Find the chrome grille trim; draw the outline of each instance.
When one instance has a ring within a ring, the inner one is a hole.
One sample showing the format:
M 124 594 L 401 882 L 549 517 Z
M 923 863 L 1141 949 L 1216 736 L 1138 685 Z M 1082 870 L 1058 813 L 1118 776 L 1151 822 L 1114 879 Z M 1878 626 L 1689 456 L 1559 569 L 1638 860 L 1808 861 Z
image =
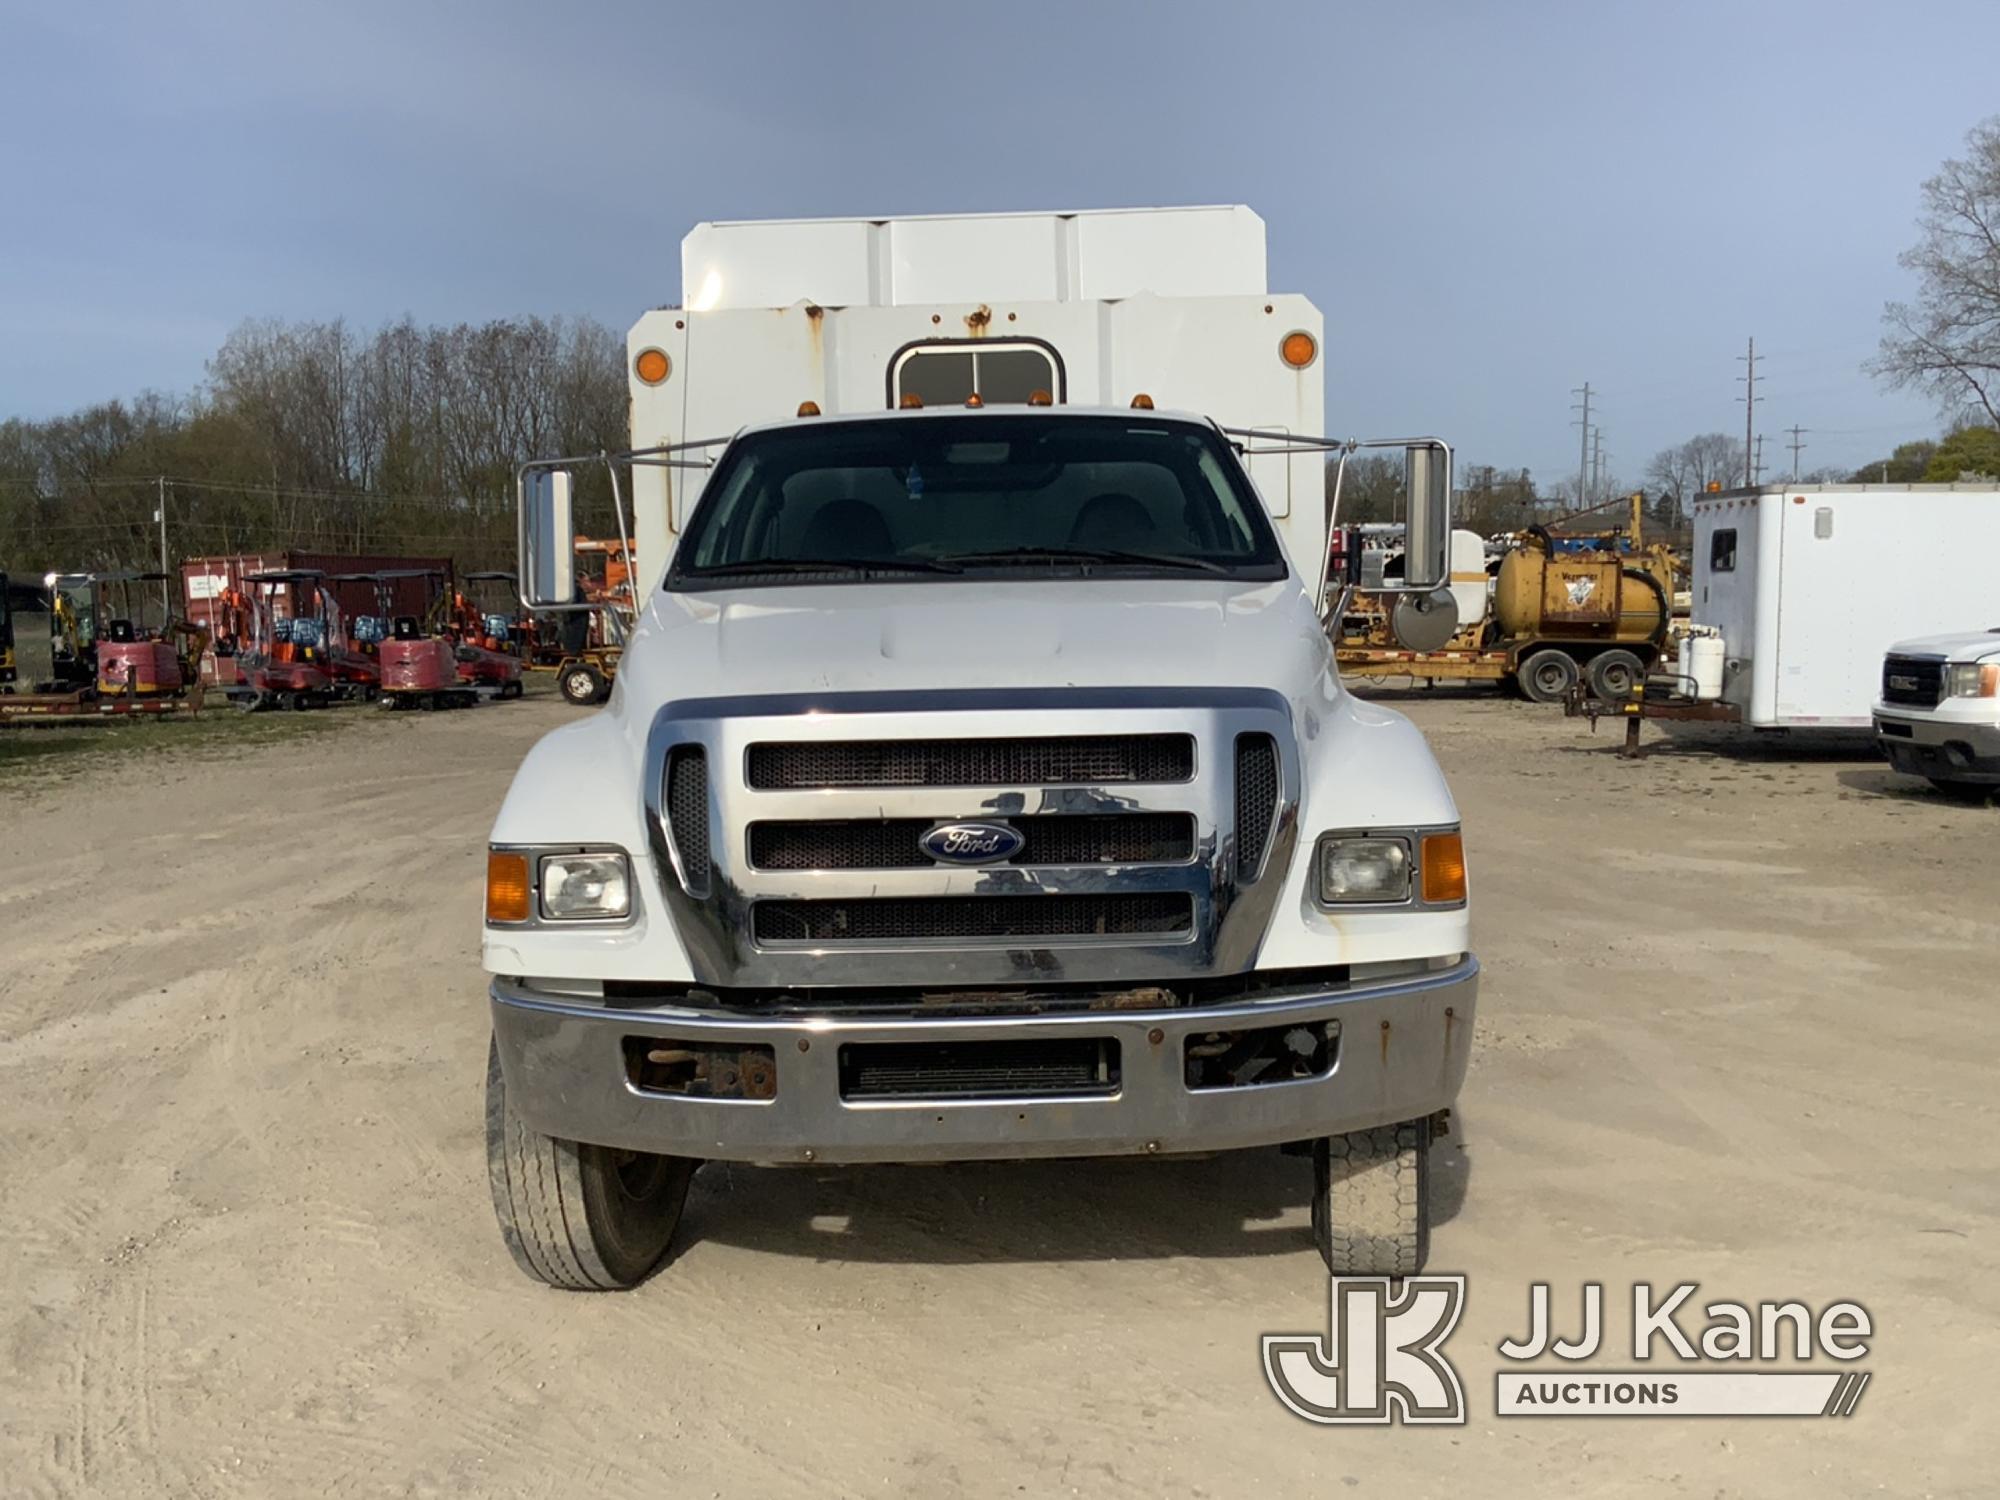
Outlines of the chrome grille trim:
M 1300 775 L 1295 737 L 1286 700 L 1268 691 L 1225 687 L 1210 689 L 1068 689 L 800 695 L 678 701 L 657 711 L 648 736 L 645 784 L 649 835 L 663 871 L 660 887 L 698 983 L 725 986 L 969 985 L 1059 981 L 1118 982 L 1237 973 L 1252 967 L 1296 846 Z M 1127 815 L 1137 812 L 1194 816 L 1195 856 L 1183 864 L 1012 865 L 768 871 L 751 867 L 749 825 L 763 821 L 1008 820 L 1054 815 Z M 1186 781 L 1075 786 L 1022 784 L 953 788 L 935 786 L 754 790 L 747 783 L 749 746 L 760 743 L 1074 738 L 1080 722 L 1101 736 L 1183 735 L 1194 742 L 1193 775 Z M 760 945 L 754 938 L 754 902 L 1047 894 L 1125 895 L 1146 892 L 1183 892 L 1193 904 L 1192 924 L 1181 932 L 905 941 L 897 939 Z M 664 773 L 675 745 L 701 746 L 709 775 L 711 891 L 703 899 L 663 874 L 674 861 Z M 1237 863 L 1235 743 L 1242 734 L 1267 734 L 1277 749 L 1280 800 L 1255 878 L 1241 879 Z M 743 767 L 740 779 L 717 773 L 721 767 Z

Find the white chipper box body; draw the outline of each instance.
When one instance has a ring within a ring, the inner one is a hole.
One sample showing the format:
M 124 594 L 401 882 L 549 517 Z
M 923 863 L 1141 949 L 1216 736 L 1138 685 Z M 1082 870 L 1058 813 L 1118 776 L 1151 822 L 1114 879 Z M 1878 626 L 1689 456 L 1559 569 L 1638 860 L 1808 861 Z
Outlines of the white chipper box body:
M 633 440 L 636 447 L 727 437 L 747 426 L 792 418 L 805 401 L 829 416 L 891 410 L 913 398 L 927 407 L 963 405 L 974 393 L 988 406 L 1022 403 L 1041 392 L 1055 405 L 1126 407 L 1142 393 L 1159 409 L 1198 412 L 1226 426 L 1311 435 L 1325 430 L 1323 317 L 1306 297 L 1267 290 L 1264 222 L 1245 206 L 895 218 L 702 223 L 682 241 L 682 305 L 644 313 L 629 334 Z M 1317 452 L 1249 453 L 1245 464 L 1294 559 L 1316 561 L 1325 547 L 1324 456 Z M 641 602 L 660 576 L 707 476 L 702 469 L 654 467 L 634 474 L 633 493 Z M 664 377 L 648 382 L 638 361 L 650 349 L 667 355 Z
M 1692 623 L 1720 631 L 1725 660 L 1722 696 L 1751 727 L 1869 728 L 1880 685 L 1884 652 L 1897 641 L 1962 627 L 2000 587 L 2000 486 L 1963 483 L 1799 485 L 1728 491 L 1702 497 L 1694 506 Z

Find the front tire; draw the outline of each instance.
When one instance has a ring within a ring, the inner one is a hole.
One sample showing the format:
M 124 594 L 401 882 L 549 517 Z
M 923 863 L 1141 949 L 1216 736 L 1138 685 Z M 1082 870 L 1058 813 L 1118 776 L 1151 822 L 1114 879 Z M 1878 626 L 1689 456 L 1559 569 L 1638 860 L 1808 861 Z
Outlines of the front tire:
M 533 1130 L 510 1108 L 496 1043 L 490 1045 L 486 1101 L 486 1139 L 491 1193 L 501 1233 L 517 1265 L 530 1277 L 565 1290 L 621 1290 L 638 1284 L 661 1262 L 680 1219 L 696 1163 L 693 1159 L 623 1151 L 554 1138 Z
M 605 687 L 604 679 L 594 667 L 586 663 L 567 668 L 561 673 L 560 690 L 566 701 L 577 706 L 586 706 L 596 703 Z
M 1332 1276 L 1408 1276 L 1421 1271 L 1428 1257 L 1430 1232 L 1429 1157 L 1432 1138 L 1431 1121 L 1427 1118 L 1324 1138 L 1315 1143 L 1312 1224 L 1315 1242 Z
M 1926 778 L 1935 789 L 1955 800 L 1970 802 L 1983 802 L 2000 793 L 2000 785 L 1989 783 L 1937 777 Z

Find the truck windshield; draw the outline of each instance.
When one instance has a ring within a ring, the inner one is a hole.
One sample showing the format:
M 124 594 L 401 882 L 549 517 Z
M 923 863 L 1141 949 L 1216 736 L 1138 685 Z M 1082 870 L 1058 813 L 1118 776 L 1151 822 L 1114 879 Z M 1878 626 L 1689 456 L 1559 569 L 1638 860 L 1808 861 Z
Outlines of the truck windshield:
M 1134 577 L 1220 575 L 1245 581 L 1286 577 L 1282 554 L 1254 491 L 1216 433 L 1204 426 L 1165 419 L 995 413 L 834 422 L 805 419 L 798 426 L 751 434 L 731 445 L 677 551 L 666 585 L 676 590 L 773 585 L 811 576 L 816 582 L 1051 576 Z

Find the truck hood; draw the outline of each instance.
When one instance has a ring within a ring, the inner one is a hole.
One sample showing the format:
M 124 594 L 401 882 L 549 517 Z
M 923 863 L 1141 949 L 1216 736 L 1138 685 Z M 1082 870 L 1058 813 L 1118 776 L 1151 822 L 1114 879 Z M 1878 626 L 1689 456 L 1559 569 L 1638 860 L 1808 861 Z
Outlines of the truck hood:
M 843 585 L 688 594 L 658 590 L 620 668 L 619 682 L 641 702 L 760 694 L 1076 686 L 1264 686 L 1292 698 L 1323 691 L 1329 661 L 1319 623 L 1295 580 L 1236 584 L 1217 580 L 1072 580 Z
M 2000 629 L 1929 636 L 1899 642 L 1889 648 L 1890 654 L 1897 655 L 1941 657 L 1948 661 L 1969 662 L 2000 653 Z

